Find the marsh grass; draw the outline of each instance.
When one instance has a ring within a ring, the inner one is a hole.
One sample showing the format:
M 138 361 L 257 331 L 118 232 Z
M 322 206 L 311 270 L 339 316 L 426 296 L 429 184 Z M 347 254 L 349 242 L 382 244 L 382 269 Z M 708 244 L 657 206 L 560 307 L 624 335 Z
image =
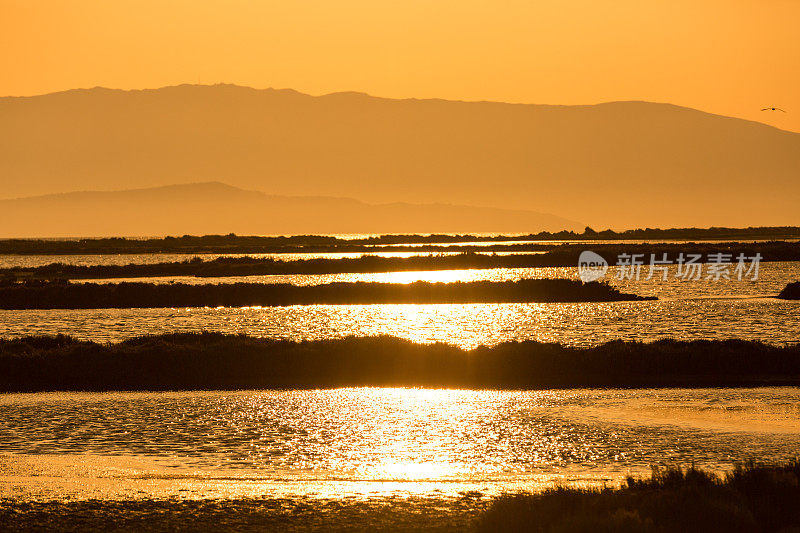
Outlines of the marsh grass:
M 556 533 L 579 532 L 698 532 L 707 533 L 800 531 L 800 463 L 796 461 L 780 466 L 758 466 L 754 464 L 740 466 L 723 477 L 695 468 L 655 468 L 651 477 L 646 479 L 628 478 L 621 488 L 589 489 L 557 488 L 538 494 L 511 494 L 496 499 L 480 519 L 478 530 L 482 532 L 539 532 Z
M 506 343 L 467 350 L 444 344 L 423 345 L 391 337 L 348 337 L 343 339 L 297 342 L 210 333 L 194 334 L 186 333 L 136 338 L 116 344 L 101 344 L 60 336 L 0 340 L 0 391 L 89 390 L 176 390 L 297 389 L 369 386 L 492 389 L 530 389 L 600 387 L 682 387 L 792 385 L 800 384 L 800 345 L 778 347 L 739 340 L 687 342 L 668 340 L 646 343 L 616 341 L 586 349 L 530 341 Z
M 606 284 L 563 279 L 527 279 L 517 281 L 495 282 L 486 281 L 443 283 L 416 282 L 407 284 L 357 282 L 302 286 L 287 284 L 244 283 L 195 285 L 178 283 L 172 284 L 129 283 L 107 284 L 52 282 L 11 283 L 0 287 L 0 309 L 71 309 L 126 308 L 278 306 L 322 304 L 340 305 L 363 304 L 440 303 L 513 303 L 536 302 L 601 302 L 652 299 L 624 293 Z

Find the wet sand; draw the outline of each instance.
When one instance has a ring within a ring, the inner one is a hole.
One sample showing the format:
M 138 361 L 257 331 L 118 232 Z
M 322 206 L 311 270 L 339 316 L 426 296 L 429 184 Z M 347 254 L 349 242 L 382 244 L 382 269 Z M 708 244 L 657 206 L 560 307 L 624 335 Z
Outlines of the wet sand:
M 270 531 L 290 532 L 311 531 L 425 531 L 452 532 L 472 529 L 478 517 L 490 502 L 478 493 L 467 493 L 456 499 L 420 498 L 386 498 L 365 500 L 269 499 L 198 500 L 141 500 L 131 501 L 93 500 L 73 502 L 27 502 L 8 499 L 0 500 L 0 529 L 14 531 Z

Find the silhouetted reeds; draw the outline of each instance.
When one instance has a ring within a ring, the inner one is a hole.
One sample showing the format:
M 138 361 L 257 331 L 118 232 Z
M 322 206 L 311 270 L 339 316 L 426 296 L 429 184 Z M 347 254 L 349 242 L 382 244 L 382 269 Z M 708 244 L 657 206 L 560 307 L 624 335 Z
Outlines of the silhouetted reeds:
M 504 256 L 469 253 L 454 255 L 431 255 L 406 257 L 383 257 L 375 255 L 365 255 L 355 258 L 316 258 L 296 260 L 284 260 L 272 258 L 238 257 L 222 257 L 206 261 L 198 257 L 183 261 L 151 264 L 105 265 L 73 265 L 58 263 L 32 268 L 18 268 L 0 269 L 0 277 L 26 279 L 89 279 L 167 276 L 190 276 L 205 277 L 271 275 L 361 273 L 379 273 L 401 271 L 535 267 L 546 264 L 541 255 L 512 255 Z
M 109 346 L 61 336 L 0 340 L 0 391 L 87 390 L 146 390 L 330 388 L 356 386 L 392 386 L 450 388 L 527 389 L 599 387 L 685 387 L 787 385 L 800 383 L 800 346 L 779 347 L 744 341 L 662 341 L 646 343 L 614 341 L 597 347 L 579 348 L 525 341 L 467 350 L 444 344 L 422 345 L 391 337 L 375 337 L 297 342 L 208 333 L 198 334 L 187 333 L 137 338 Z
M 476 282 L 437 283 L 419 282 L 403 284 L 356 282 L 305 286 L 286 284 L 241 283 L 200 285 L 131 283 L 107 284 L 48 282 L 13 283 L 0 286 L 0 309 L 73 309 L 106 308 L 210 307 L 277 306 L 322 304 L 342 305 L 357 304 L 444 303 L 588 302 L 651 299 L 623 293 L 613 287 L 597 282 L 587 283 L 563 279 L 535 279 L 503 282 L 480 281 Z
M 800 463 L 796 461 L 781 466 L 739 466 L 731 473 L 721 477 L 693 467 L 685 470 L 678 468 L 654 469 L 651 479 L 628 479 L 619 490 L 608 488 L 600 490 L 559 488 L 537 494 L 519 494 L 503 496 L 494 500 L 479 522 L 478 530 L 488 532 L 659 532 L 691 532 L 708 533 L 797 531 L 800 526 Z

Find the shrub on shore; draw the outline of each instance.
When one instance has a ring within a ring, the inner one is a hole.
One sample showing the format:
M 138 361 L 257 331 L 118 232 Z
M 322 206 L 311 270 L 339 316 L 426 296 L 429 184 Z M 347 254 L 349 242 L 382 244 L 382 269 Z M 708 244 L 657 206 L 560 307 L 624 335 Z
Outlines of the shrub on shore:
M 788 284 L 781 292 L 778 296 L 778 298 L 790 300 L 800 300 L 800 282 L 793 282 Z
M 689 532 L 708 533 L 797 531 L 800 526 L 800 463 L 796 461 L 782 466 L 741 466 L 723 477 L 693 468 L 682 470 L 678 468 L 655 469 L 650 479 L 628 479 L 620 489 L 605 488 L 600 490 L 557 488 L 538 494 L 518 494 L 502 496 L 494 501 L 480 519 L 478 530 L 482 532 L 654 532 Z

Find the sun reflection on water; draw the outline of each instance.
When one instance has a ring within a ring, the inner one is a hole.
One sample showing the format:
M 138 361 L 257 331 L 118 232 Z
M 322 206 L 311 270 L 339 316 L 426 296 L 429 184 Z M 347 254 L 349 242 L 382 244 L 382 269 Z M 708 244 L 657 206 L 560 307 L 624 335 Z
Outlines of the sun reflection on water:
M 781 345 L 795 343 L 800 325 L 800 301 L 761 299 L 744 300 L 714 299 L 577 304 L 573 303 L 525 304 L 470 304 L 318 305 L 278 307 L 52 310 L 0 311 L 0 337 L 65 334 L 81 339 L 103 342 L 117 342 L 144 334 L 211 331 L 299 341 L 361 336 L 389 335 L 424 343 L 444 342 L 468 349 L 481 345 L 491 346 L 502 342 L 530 340 L 577 346 L 589 346 L 615 340 L 648 341 L 667 338 L 719 340 L 737 338 Z
M 302 494 L 316 497 L 387 494 L 450 494 L 473 490 L 492 495 L 507 490 L 532 490 L 557 483 L 594 485 L 617 482 L 628 473 L 647 473 L 651 464 L 692 462 L 715 470 L 755 457 L 774 462 L 797 456 L 800 449 L 800 423 L 797 415 L 798 389 L 616 390 L 520 391 L 355 388 L 325 390 L 144 393 L 52 393 L 2 395 L 0 403 L 0 497 L 13 491 L 44 498 L 79 497 L 219 497 Z

